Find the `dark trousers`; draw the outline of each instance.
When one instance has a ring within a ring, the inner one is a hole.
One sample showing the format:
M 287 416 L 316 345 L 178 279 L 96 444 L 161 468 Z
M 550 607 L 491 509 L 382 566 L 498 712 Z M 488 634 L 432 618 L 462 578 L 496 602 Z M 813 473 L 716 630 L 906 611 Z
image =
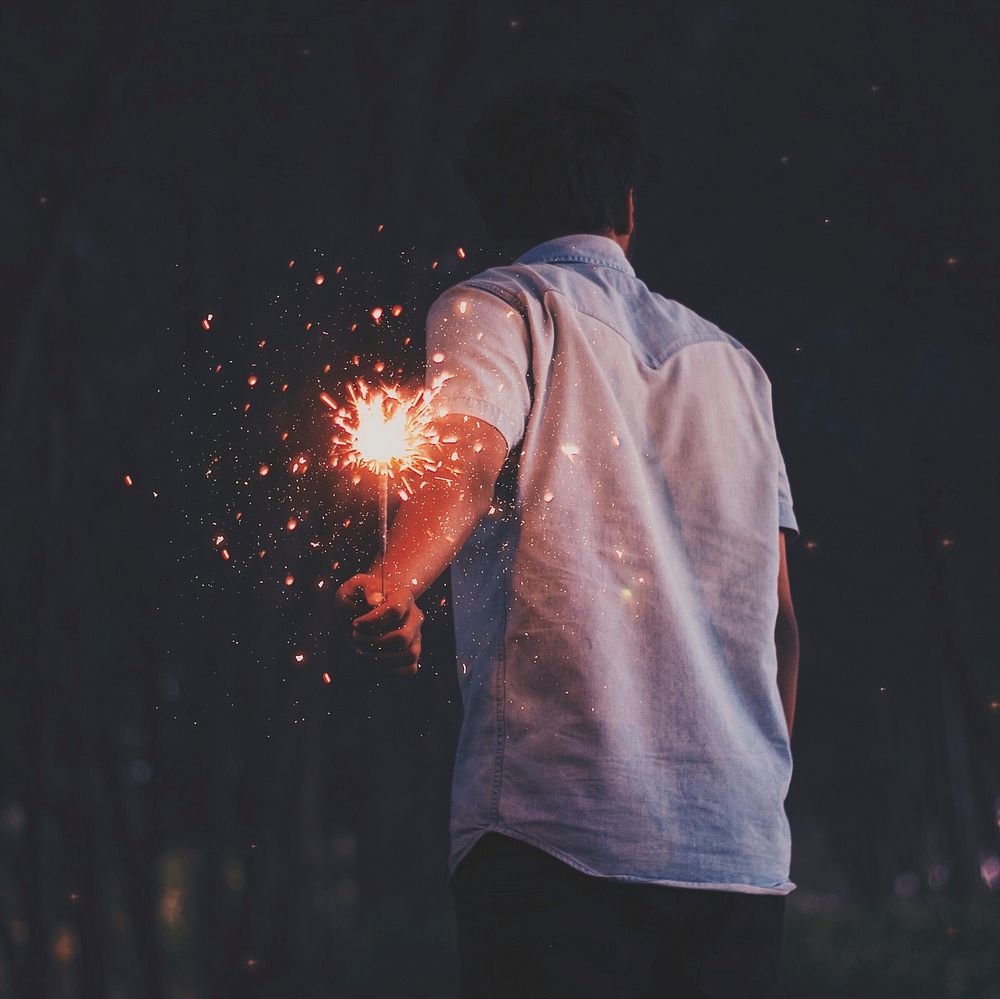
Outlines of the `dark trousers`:
M 457 867 L 450 883 L 455 901 L 463 999 L 703 999 L 775 999 L 783 994 L 778 981 L 785 896 L 622 883 L 584 874 L 541 850 L 496 832 L 484 835 Z

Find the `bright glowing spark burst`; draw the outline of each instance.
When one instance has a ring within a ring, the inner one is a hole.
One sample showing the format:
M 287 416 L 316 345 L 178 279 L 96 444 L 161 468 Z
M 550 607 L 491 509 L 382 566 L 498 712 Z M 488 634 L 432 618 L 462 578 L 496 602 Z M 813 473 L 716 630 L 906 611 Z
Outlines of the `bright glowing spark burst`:
M 431 404 L 443 379 L 432 389 L 421 388 L 407 392 L 398 385 L 369 386 L 363 378 L 347 385 L 348 405 L 340 406 L 326 393 L 321 393 L 321 400 L 334 411 L 334 421 L 340 432 L 333 440 L 336 459 L 341 467 L 357 466 L 391 478 L 399 477 L 405 493 L 412 495 L 413 487 L 407 476 L 409 472 L 421 477 L 427 472 L 440 470 L 443 461 L 434 459 L 433 453 L 442 443 L 433 424 L 434 413 Z

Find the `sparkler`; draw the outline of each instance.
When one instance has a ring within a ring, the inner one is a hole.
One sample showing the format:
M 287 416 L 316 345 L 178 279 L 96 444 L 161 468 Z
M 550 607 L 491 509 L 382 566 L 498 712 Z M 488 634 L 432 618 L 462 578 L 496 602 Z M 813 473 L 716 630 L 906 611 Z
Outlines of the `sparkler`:
M 321 399 L 334 413 L 334 422 L 340 433 L 333 438 L 334 452 L 331 467 L 368 469 L 379 477 L 381 576 L 383 594 L 385 589 L 385 564 L 387 549 L 389 479 L 398 483 L 397 493 L 404 502 L 414 493 L 414 479 L 441 469 L 443 461 L 434 459 L 433 453 L 442 443 L 432 423 L 434 414 L 430 404 L 446 376 L 440 376 L 430 389 L 424 388 L 407 392 L 398 385 L 381 384 L 375 389 L 362 378 L 347 386 L 348 404 L 341 407 L 327 392 L 321 393 Z

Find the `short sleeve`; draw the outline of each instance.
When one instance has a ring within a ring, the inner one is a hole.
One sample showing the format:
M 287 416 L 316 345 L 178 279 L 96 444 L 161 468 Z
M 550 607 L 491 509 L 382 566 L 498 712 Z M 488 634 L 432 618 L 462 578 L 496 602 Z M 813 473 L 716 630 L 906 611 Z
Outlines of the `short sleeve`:
M 499 295 L 481 288 L 456 285 L 441 294 L 430 306 L 426 326 L 426 387 L 437 390 L 432 406 L 437 414 L 460 413 L 472 416 L 490 424 L 502 433 L 510 452 L 522 439 L 531 403 L 529 383 L 530 346 L 525 318 L 519 310 Z
M 778 499 L 779 521 L 779 528 L 793 531 L 798 536 L 799 529 L 794 511 L 791 493 L 784 461 L 779 449 Z

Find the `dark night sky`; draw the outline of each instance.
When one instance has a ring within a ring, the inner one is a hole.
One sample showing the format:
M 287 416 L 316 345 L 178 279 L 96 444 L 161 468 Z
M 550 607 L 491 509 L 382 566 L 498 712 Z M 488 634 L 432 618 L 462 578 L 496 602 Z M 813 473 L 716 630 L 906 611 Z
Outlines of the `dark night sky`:
M 313 405 L 316 361 L 344 362 L 356 349 L 420 372 L 420 311 L 437 287 L 495 262 L 484 227 L 452 164 L 468 124 L 489 98 L 534 72 L 608 75 L 635 93 L 667 168 L 660 186 L 640 192 L 636 270 L 649 286 L 707 316 L 754 351 L 773 381 L 777 424 L 803 534 L 789 557 L 803 644 L 792 795 L 793 877 L 806 892 L 885 896 L 908 870 L 929 885 L 935 864 L 948 865 L 952 885 L 978 884 L 975 855 L 996 850 L 1000 731 L 996 566 L 1000 557 L 997 372 L 1000 360 L 998 26 L 992 3 L 486 3 L 311 3 L 77 4 L 60 14 L 22 5 L 1 12 L 4 156 L 0 162 L 7 314 L 3 344 L 4 653 L 1 802 L 21 802 L 28 822 L 71 823 L 73 761 L 91 761 L 101 793 L 124 795 L 123 843 L 158 829 L 154 851 L 207 837 L 215 853 L 243 856 L 276 814 L 293 818 L 269 839 L 278 858 L 315 829 L 387 861 L 361 888 L 380 897 L 428 890 L 444 871 L 447 773 L 456 717 L 446 608 L 428 626 L 427 672 L 410 688 L 374 683 L 347 660 L 329 625 L 330 602 L 322 593 L 287 593 L 275 579 L 310 553 L 287 547 L 271 577 L 218 559 L 212 528 L 239 507 L 234 484 L 282 420 L 311 425 L 288 407 Z M 370 299 L 406 305 L 405 321 L 359 346 L 336 323 Z M 55 893 L 82 874 L 74 849 L 53 832 L 47 844 Z M 430 874 L 414 874 L 393 848 L 401 828 L 418 828 Z M 213 446 L 232 448 L 225 487 L 205 480 L 204 461 Z M 310 278 L 342 260 L 354 270 L 345 293 Z M 267 375 L 249 418 L 237 412 L 250 369 Z M 324 507 L 327 526 L 365 505 L 340 491 Z M 339 540 L 342 572 L 364 557 L 362 533 Z M 323 346 L 305 339 L 302 318 L 329 323 Z M 263 519 L 274 501 L 278 491 L 246 500 Z M 293 403 L 282 403 L 273 387 L 290 372 Z M 288 652 L 305 642 L 311 659 L 297 669 Z M 233 377 L 210 381 L 216 361 Z

